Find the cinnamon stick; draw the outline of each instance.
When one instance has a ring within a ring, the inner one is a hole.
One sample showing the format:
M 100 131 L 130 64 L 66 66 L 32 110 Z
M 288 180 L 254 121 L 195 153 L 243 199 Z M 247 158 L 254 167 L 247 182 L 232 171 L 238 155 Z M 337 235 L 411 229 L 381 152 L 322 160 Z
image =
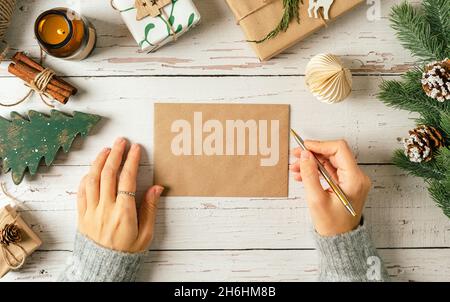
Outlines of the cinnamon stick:
M 40 72 L 44 70 L 45 68 L 41 65 L 32 59 L 27 56 L 22 52 L 18 52 L 13 56 L 12 61 L 16 63 L 21 62 L 22 62 L 32 68 Z M 74 95 L 77 93 L 77 88 L 60 78 L 56 76 L 52 79 L 51 84 L 52 84 L 63 89 L 70 91 L 71 94 Z
M 26 72 L 20 69 L 15 65 L 17 64 L 10 64 L 8 67 L 8 71 L 12 74 L 19 78 L 28 83 L 31 83 L 34 79 L 33 77 L 29 77 Z M 49 94 L 51 96 L 56 100 L 63 104 L 67 103 L 68 99 L 68 98 L 53 90 L 47 89 L 45 92 Z
M 28 79 L 34 80 L 39 71 L 38 71 L 27 65 L 22 62 L 18 62 L 15 66 L 16 68 L 20 70 L 24 73 L 25 73 Z M 66 90 L 55 85 L 54 85 L 51 80 L 47 86 L 47 89 L 54 91 L 64 96 L 65 97 L 69 98 L 71 95 L 70 91 Z

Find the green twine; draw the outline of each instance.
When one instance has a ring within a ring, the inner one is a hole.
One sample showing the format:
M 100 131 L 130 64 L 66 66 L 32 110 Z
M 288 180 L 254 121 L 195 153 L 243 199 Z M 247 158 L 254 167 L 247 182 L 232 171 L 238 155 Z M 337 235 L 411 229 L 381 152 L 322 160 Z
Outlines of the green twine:
M 259 40 L 249 41 L 250 42 L 258 43 L 258 44 L 275 37 L 281 32 L 286 32 L 288 28 L 291 21 L 296 19 L 297 23 L 300 23 L 299 9 L 300 3 L 303 4 L 303 0 L 283 0 L 284 11 L 283 16 L 277 27 L 267 34 L 263 39 Z

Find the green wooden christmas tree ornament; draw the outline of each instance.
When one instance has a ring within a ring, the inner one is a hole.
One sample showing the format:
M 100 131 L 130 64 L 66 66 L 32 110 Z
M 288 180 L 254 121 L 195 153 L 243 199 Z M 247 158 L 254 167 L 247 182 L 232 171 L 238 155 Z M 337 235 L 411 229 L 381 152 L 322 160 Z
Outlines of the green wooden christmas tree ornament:
M 34 111 L 28 111 L 28 118 L 22 116 L 16 112 L 10 112 L 11 121 L 0 116 L 0 155 L 3 173 L 7 173 L 11 170 L 13 182 L 17 185 L 21 183 L 27 168 L 32 176 L 36 173 L 42 158 L 44 158 L 46 166 L 50 166 L 54 160 L 57 153 L 61 147 L 67 153 L 77 135 L 86 136 L 96 123 L 100 122 L 101 116 L 79 112 L 74 112 L 72 117 L 56 110 L 52 110 L 50 116 Z

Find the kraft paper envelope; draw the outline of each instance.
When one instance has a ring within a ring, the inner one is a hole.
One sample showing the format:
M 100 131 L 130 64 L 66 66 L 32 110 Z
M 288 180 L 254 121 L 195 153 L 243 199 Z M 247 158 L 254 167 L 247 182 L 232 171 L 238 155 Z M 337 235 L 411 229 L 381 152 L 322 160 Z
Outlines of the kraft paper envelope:
M 289 137 L 289 105 L 211 104 L 155 104 L 154 163 L 154 182 L 167 188 L 165 194 L 169 196 L 251 197 L 286 197 L 288 193 L 288 159 Z

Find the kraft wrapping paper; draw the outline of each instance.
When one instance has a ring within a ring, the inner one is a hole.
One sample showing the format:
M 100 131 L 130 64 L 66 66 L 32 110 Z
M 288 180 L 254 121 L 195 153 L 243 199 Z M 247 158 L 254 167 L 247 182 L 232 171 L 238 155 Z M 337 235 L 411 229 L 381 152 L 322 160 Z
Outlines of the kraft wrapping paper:
M 21 231 L 22 239 L 18 244 L 23 248 L 28 255 L 32 254 L 35 250 L 41 246 L 42 242 L 38 236 L 34 232 L 17 213 L 14 208 L 8 205 L 0 211 L 0 229 L 4 229 L 3 228 L 5 224 L 15 223 Z M 0 279 L 11 270 L 0 255 Z M 20 248 L 14 245 L 15 244 L 10 244 L 7 248 L 13 253 L 16 258 L 21 259 L 22 255 Z
M 309 0 L 303 0 L 304 4 L 300 4 L 300 24 L 295 21 L 292 21 L 287 31 L 281 33 L 274 38 L 258 44 L 250 42 L 255 52 L 262 61 L 268 60 L 312 34 L 318 30 L 324 27 L 333 20 L 366 1 L 362 0 L 335 0 L 329 12 L 330 16 L 330 20 L 325 21 L 321 19 L 310 18 L 308 14 Z M 225 0 L 228 4 L 249 41 L 259 40 L 263 38 L 273 29 L 278 25 L 283 14 L 283 0 Z
M 212 104 L 155 104 L 154 162 L 154 183 L 166 187 L 165 195 L 170 196 L 248 197 L 288 197 L 288 191 L 289 105 Z M 191 135 L 190 143 L 184 143 L 189 140 L 181 140 L 181 133 Z M 238 132 L 245 133 L 245 149 L 238 143 L 244 141 Z M 190 132 L 183 132 L 181 126 L 191 125 Z M 243 128 L 241 122 L 248 122 L 248 128 Z M 200 135 L 198 130 L 209 130 Z M 202 126 L 198 127 L 200 119 L 201 115 Z M 219 137 L 223 137 L 223 144 L 220 143 Z

